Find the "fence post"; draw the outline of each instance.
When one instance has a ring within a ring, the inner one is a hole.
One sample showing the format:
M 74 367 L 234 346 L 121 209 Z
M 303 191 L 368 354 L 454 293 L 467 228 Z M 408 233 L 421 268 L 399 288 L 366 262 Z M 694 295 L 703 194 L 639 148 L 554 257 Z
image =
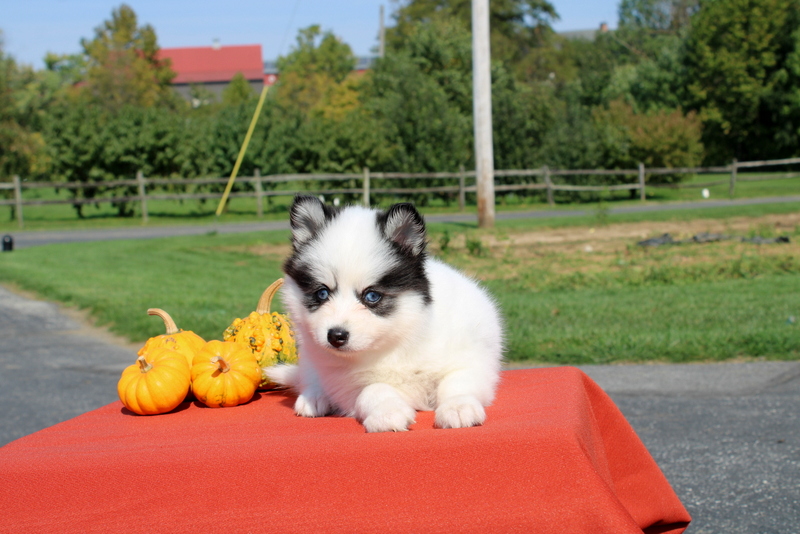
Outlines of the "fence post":
M 644 164 L 640 162 L 638 165 L 638 177 L 640 193 L 640 201 L 646 201 L 645 186 L 645 168 Z
M 546 188 L 547 201 L 550 206 L 554 206 L 552 183 L 550 175 L 550 171 L 548 166 L 544 166 L 543 169 Z
M 463 165 L 460 165 L 459 170 L 459 176 L 458 178 L 459 182 L 459 186 L 458 201 L 460 211 L 465 211 L 465 169 Z
M 363 167 L 363 200 L 364 206 L 369 207 L 370 205 L 370 173 L 368 167 Z
M 147 224 L 149 220 L 146 192 L 145 180 L 143 174 L 141 170 L 139 170 L 136 175 L 139 197 L 141 205 L 143 223 Z
M 737 174 L 738 160 L 734 158 L 731 165 L 731 172 L 729 188 L 729 195 L 732 199 L 734 197 L 735 187 Z
M 24 228 L 23 211 L 21 188 L 21 184 L 20 179 L 18 175 L 14 175 L 13 180 L 15 200 L 15 205 L 16 215 L 18 223 L 19 228 Z
M 255 171 L 255 182 L 254 180 L 255 187 L 257 206 L 257 217 L 263 217 L 263 190 L 261 177 L 259 168 L 256 168 Z

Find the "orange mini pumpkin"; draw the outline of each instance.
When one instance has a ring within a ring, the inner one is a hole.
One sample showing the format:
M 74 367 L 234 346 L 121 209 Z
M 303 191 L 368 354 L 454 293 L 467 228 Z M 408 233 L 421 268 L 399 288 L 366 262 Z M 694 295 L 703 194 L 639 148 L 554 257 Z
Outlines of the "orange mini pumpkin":
M 192 390 L 199 401 L 210 407 L 223 407 L 234 406 L 247 402 L 252 398 L 261 379 L 261 370 L 255 357 L 247 345 L 240 343 L 211 340 L 194 356 L 194 363 L 191 369 Z
M 191 372 L 184 355 L 164 347 L 159 347 L 145 355 L 139 356 L 134 364 L 128 367 L 123 371 L 117 387 L 119 397 L 124 406 L 133 412 L 142 415 L 148 415 L 166 413 L 177 407 L 184 399 L 189 391 Z
M 152 308 L 147 310 L 148 315 L 152 315 L 160 317 L 165 324 L 166 333 L 149 338 L 145 344 L 138 352 L 139 357 L 145 355 L 157 348 L 161 347 L 165 347 L 183 354 L 187 360 L 189 367 L 192 366 L 194 354 L 204 346 L 206 341 L 198 335 L 191 331 L 186 331 L 179 329 L 174 321 L 166 311 L 156 308 Z

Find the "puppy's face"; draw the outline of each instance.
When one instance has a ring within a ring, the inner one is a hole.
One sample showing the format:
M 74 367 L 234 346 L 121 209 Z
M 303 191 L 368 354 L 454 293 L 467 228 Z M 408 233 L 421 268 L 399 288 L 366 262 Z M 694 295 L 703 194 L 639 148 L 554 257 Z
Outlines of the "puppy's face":
M 334 210 L 313 197 L 297 197 L 291 211 L 293 254 L 285 261 L 284 270 L 287 276 L 287 302 L 294 321 L 303 331 L 307 340 L 338 356 L 350 357 L 379 353 L 399 344 L 413 342 L 415 329 L 424 316 L 424 309 L 430 302 L 429 284 L 425 272 L 425 227 L 421 216 L 410 204 L 398 204 L 383 212 L 357 207 Z

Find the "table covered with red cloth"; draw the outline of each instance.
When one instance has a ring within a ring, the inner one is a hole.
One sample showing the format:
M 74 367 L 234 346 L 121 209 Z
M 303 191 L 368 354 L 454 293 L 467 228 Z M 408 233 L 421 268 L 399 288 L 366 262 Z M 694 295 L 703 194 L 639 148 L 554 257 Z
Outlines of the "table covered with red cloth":
M 250 403 L 232 408 L 209 408 L 188 401 L 169 414 L 142 417 L 130 413 L 117 402 L 14 441 L 0 449 L 0 532 L 250 533 L 358 533 L 461 533 L 682 533 L 691 519 L 657 465 L 614 403 L 592 380 L 578 369 L 566 367 L 504 371 L 495 402 L 487 411 L 487 421 L 482 427 L 443 430 L 434 428 L 433 412 L 421 412 L 409 432 L 369 434 L 352 418 L 331 417 L 308 419 L 293 415 L 293 397 L 285 392 L 259 393 Z

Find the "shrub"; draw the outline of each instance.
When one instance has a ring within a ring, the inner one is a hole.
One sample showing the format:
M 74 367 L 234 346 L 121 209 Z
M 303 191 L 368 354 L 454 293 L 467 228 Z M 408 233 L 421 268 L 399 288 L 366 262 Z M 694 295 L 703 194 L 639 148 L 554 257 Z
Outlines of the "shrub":
M 644 114 L 637 114 L 630 105 L 621 100 L 615 100 L 606 108 L 596 108 L 593 113 L 594 121 L 600 133 L 601 141 L 605 154 L 604 160 L 609 168 L 635 168 L 640 161 L 647 167 L 664 168 L 699 166 L 705 154 L 701 140 L 702 124 L 696 113 L 692 112 L 684 115 L 680 109 L 666 110 L 657 110 Z M 649 180 L 652 183 L 677 183 L 686 175 L 652 175 Z

